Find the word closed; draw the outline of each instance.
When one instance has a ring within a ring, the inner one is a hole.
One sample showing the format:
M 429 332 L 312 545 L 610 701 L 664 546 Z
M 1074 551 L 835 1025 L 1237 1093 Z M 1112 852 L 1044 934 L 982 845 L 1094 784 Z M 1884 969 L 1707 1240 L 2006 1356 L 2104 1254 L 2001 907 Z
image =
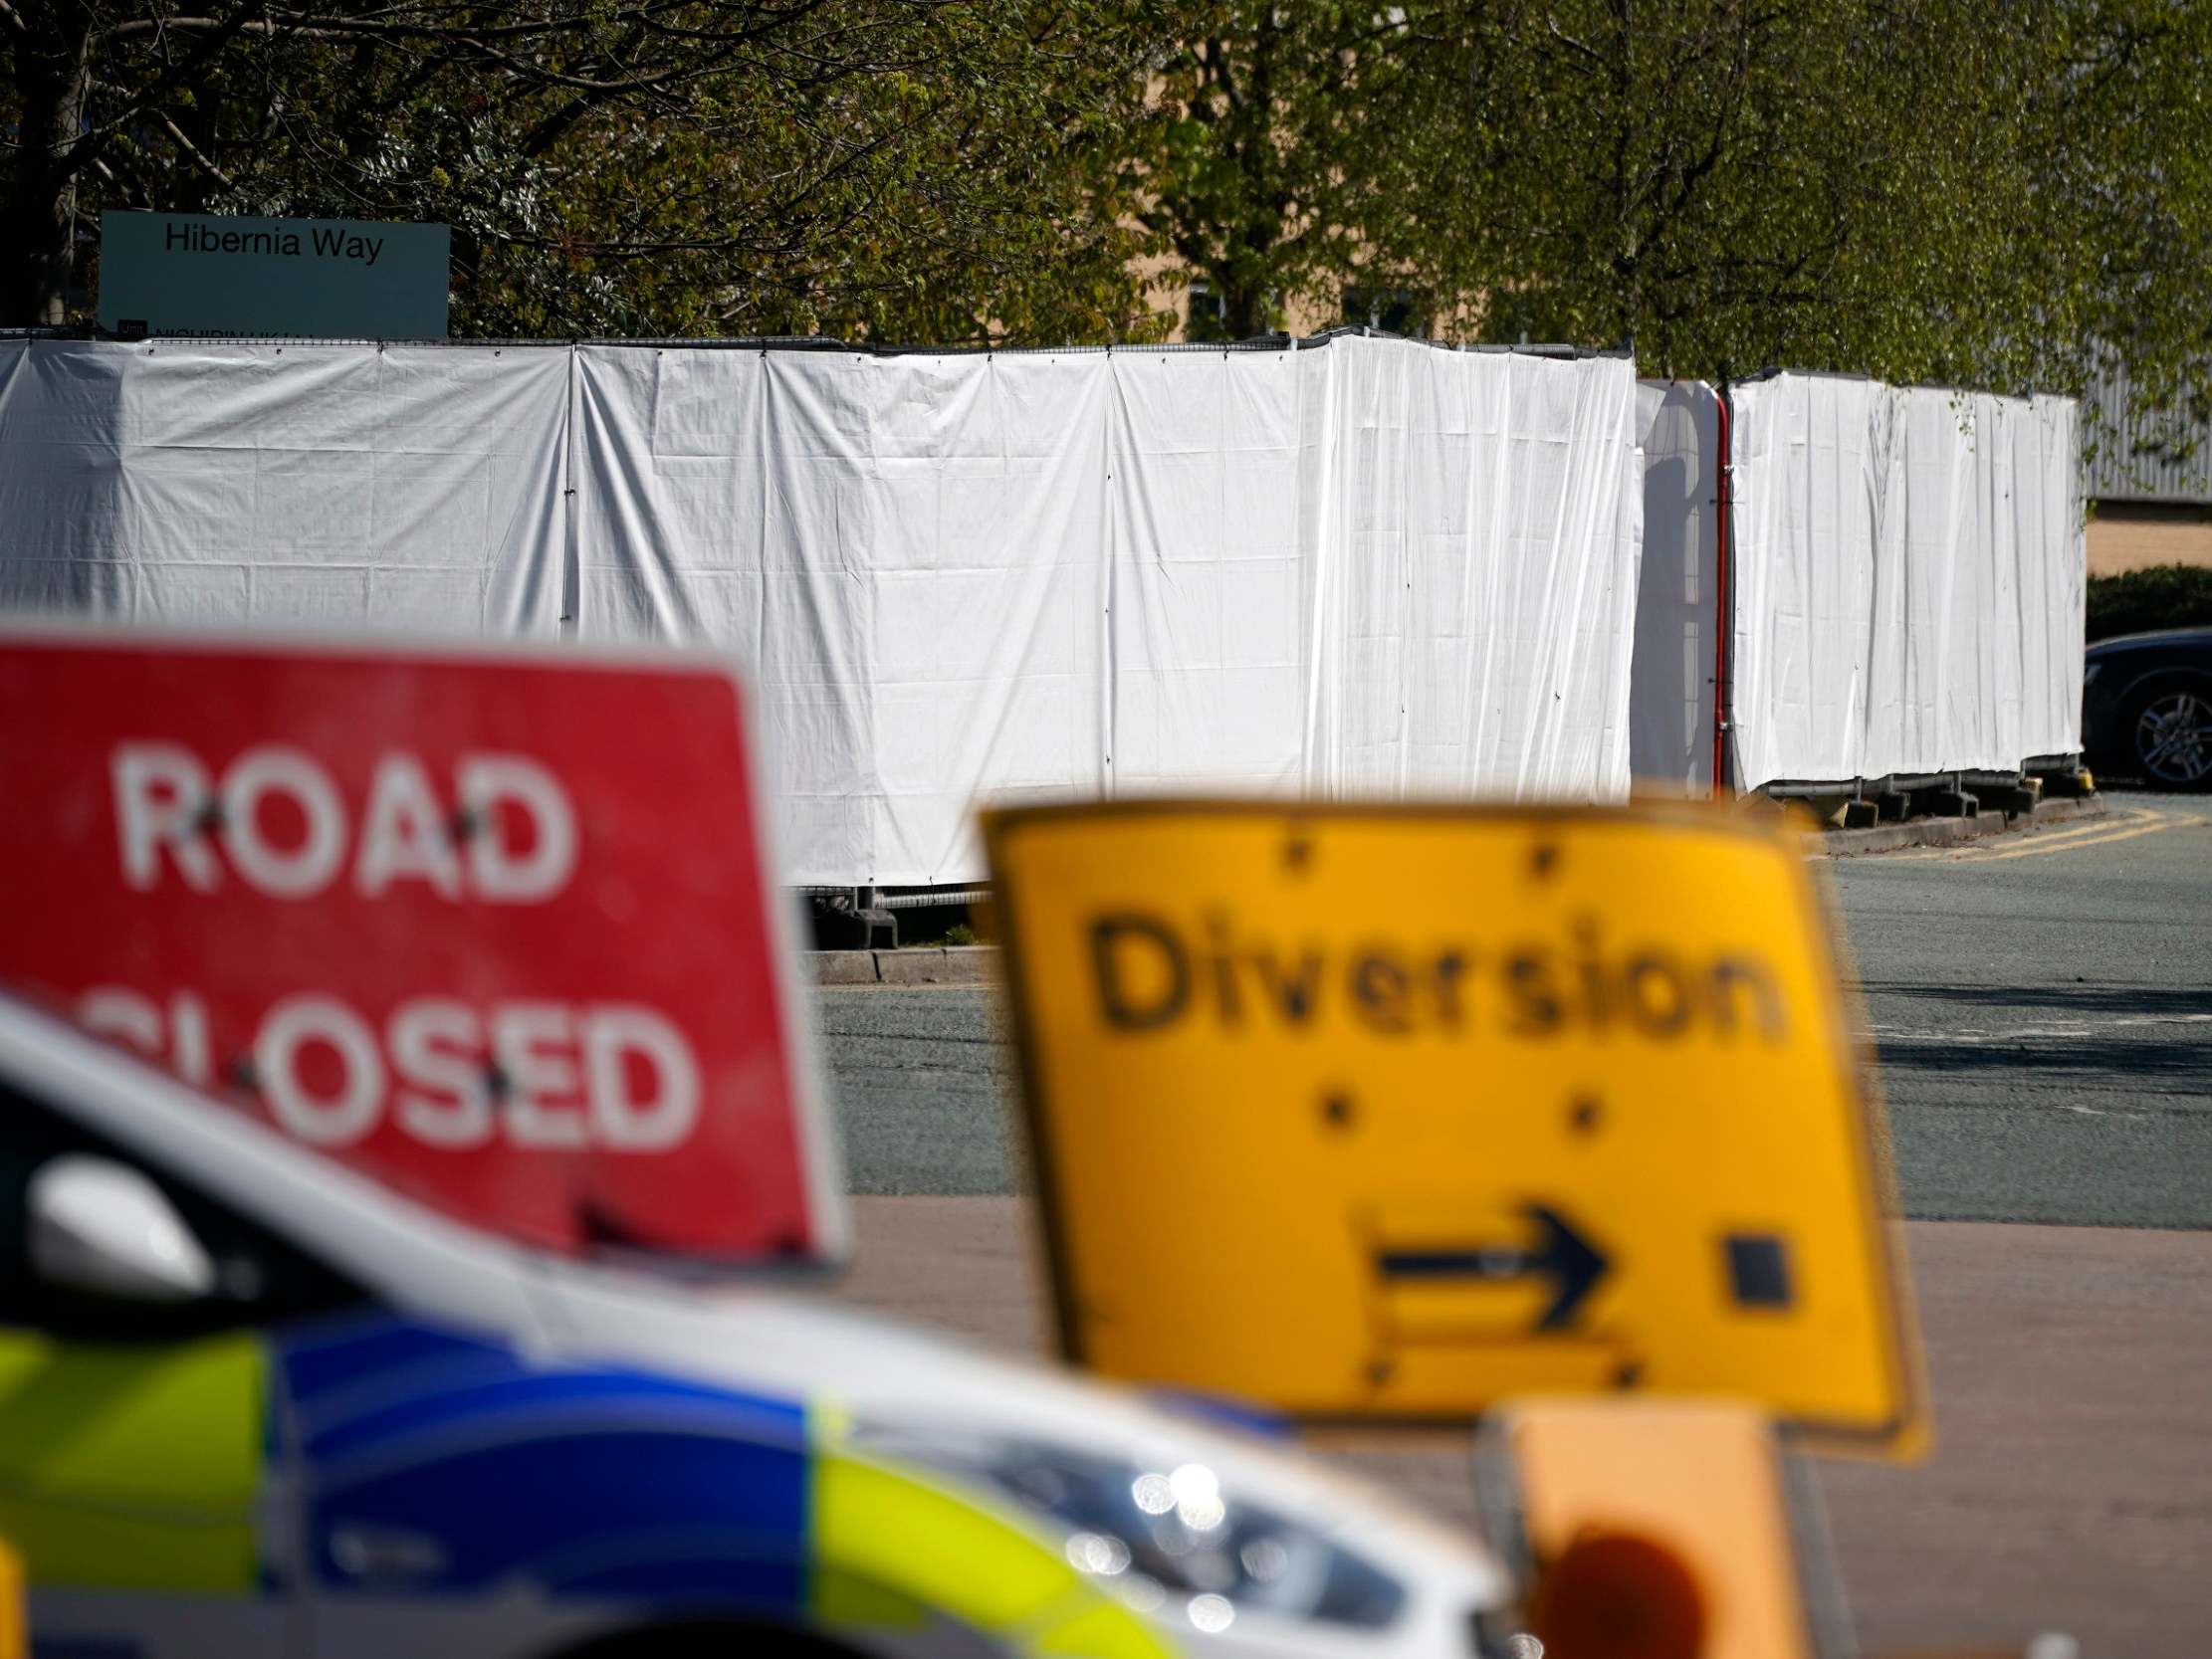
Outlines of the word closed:
M 276 1124 L 303 1141 L 333 1151 L 355 1145 L 387 1121 L 407 1139 L 429 1147 L 464 1150 L 498 1141 L 520 1148 L 600 1148 L 621 1152 L 663 1152 L 681 1143 L 697 1124 L 701 1099 L 700 1067 L 689 1042 L 664 1015 L 642 1005 L 508 1001 L 481 1010 L 457 999 L 425 996 L 402 1001 L 379 1026 L 337 996 L 303 991 L 280 999 L 262 1017 L 244 1060 L 221 1081 L 247 1087 L 262 1099 Z M 171 998 L 169 1008 L 132 989 L 102 985 L 84 995 L 78 1017 L 88 1028 L 124 1040 L 204 1088 L 215 1082 L 205 1004 L 189 991 Z

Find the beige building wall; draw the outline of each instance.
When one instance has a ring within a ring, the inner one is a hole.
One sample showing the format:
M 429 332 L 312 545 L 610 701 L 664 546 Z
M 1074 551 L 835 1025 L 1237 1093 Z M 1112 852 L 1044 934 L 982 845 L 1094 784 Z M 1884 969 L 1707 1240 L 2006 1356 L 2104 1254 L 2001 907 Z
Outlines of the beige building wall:
M 2212 510 L 2189 507 L 2174 507 L 2101 503 L 2088 525 L 2088 572 L 2093 576 L 2110 575 L 2150 566 L 2178 563 L 2212 568 Z

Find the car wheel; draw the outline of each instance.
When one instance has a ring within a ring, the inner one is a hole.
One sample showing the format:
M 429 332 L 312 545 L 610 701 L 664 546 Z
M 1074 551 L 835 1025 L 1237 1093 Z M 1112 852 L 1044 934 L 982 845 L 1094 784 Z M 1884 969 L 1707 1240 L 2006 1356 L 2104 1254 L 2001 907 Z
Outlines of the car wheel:
M 2149 787 L 2172 790 L 2203 790 L 2212 787 L 2212 682 L 2192 678 L 2157 682 L 2132 696 L 2123 714 L 2118 734 L 2130 760 Z

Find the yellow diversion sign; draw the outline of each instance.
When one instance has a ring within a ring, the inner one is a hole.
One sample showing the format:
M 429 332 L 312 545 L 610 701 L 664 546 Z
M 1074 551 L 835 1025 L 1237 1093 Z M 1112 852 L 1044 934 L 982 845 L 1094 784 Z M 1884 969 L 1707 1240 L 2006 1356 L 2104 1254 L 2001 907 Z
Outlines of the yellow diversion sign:
M 1877 1106 L 1864 1092 L 1824 909 L 1793 831 L 1688 803 L 1614 809 L 1344 808 L 1166 802 L 1010 810 L 986 819 L 1064 1348 L 1071 1359 L 1113 1376 L 1258 1398 L 1309 1420 L 1465 1421 L 1504 1395 L 1568 1389 L 1724 1393 L 1755 1401 L 1817 1437 L 1901 1454 L 1916 1449 L 1927 1427 L 1909 1299 L 1885 1215 L 1889 1176 Z

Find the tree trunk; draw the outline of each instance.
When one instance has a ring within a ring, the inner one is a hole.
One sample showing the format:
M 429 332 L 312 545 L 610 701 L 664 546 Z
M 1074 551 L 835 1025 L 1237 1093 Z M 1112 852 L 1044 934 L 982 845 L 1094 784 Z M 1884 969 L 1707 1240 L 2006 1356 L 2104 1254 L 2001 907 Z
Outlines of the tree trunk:
M 70 28 L 56 20 L 48 31 L 17 38 L 12 57 L 23 116 L 12 184 L 0 221 L 0 246 L 18 250 L 0 266 L 0 325 L 60 325 L 65 321 L 68 290 L 74 259 L 79 173 L 88 158 L 69 155 L 81 136 L 89 83 L 89 26 Z
M 1264 291 L 1241 286 L 1231 286 L 1223 292 L 1222 335 L 1228 339 L 1244 339 L 1266 331 L 1270 323 L 1268 298 Z

